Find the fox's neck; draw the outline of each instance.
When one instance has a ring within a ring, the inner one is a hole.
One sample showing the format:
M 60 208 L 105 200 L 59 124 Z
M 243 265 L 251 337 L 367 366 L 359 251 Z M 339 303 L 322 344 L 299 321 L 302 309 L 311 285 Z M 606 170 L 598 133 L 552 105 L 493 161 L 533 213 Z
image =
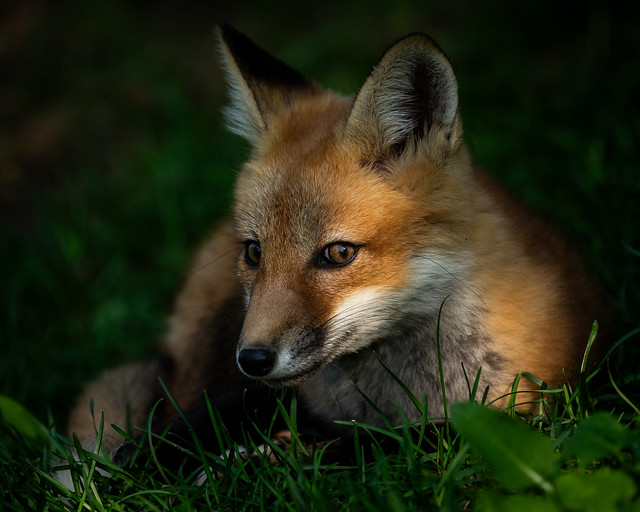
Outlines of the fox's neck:
M 480 367 L 483 375 L 499 370 L 500 358 L 491 352 L 490 343 L 483 334 L 476 305 L 463 297 L 456 297 L 455 291 L 444 303 L 440 312 L 420 320 L 412 319 L 412 330 L 396 331 L 356 353 L 343 356 L 335 360 L 301 386 L 301 392 L 310 408 L 319 415 L 329 413 L 336 418 L 380 424 L 379 415 L 366 404 L 370 401 L 394 421 L 399 420 L 398 407 L 408 419 L 417 419 L 419 413 L 412 400 L 399 383 L 403 384 L 421 401 L 427 396 L 429 417 L 443 416 L 443 397 L 441 387 L 441 367 L 448 401 L 466 400 Z M 480 396 L 483 388 L 481 379 L 479 389 Z

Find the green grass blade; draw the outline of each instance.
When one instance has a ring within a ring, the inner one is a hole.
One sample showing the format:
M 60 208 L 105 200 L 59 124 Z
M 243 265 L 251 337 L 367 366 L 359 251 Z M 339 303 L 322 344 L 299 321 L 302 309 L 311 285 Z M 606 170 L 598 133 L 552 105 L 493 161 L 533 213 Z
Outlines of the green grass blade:
M 442 362 L 440 340 L 440 328 L 442 312 L 445 302 L 449 297 L 447 296 L 442 302 L 439 308 L 436 331 L 436 343 L 438 366 L 443 404 L 445 426 L 445 430 L 447 435 L 447 440 L 450 441 L 450 433 L 449 428 L 447 400 L 444 377 L 444 372 Z
M 610 367 L 607 362 L 607 370 L 609 377 L 610 381 L 616 392 L 633 410 L 635 414 L 634 418 L 637 423 L 640 423 L 640 409 L 626 396 L 618 386 L 615 381 L 611 373 Z
M 388 367 L 374 350 L 374 355 L 378 361 L 384 369 L 396 382 L 400 386 L 403 391 L 409 398 L 412 402 L 420 415 L 424 414 L 424 410 L 422 408 L 423 404 L 402 380 Z
M 627 333 L 623 336 L 616 342 L 612 345 L 602 358 L 597 367 L 601 367 L 604 363 L 611 355 L 614 352 L 629 339 L 638 334 L 640 334 L 640 327 L 637 327 Z
M 0 417 L 13 426 L 20 433 L 33 439 L 45 442 L 49 440 L 48 430 L 24 407 L 19 403 L 7 396 L 0 395 Z

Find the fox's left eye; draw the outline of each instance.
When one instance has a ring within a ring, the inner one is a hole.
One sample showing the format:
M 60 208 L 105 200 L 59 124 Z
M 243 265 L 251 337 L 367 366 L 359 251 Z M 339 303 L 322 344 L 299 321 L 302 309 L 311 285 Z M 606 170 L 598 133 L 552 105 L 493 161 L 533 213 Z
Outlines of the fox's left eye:
M 259 265 L 261 256 L 261 248 L 259 243 L 254 241 L 249 241 L 245 243 L 245 261 L 249 266 L 256 267 Z
M 328 245 L 322 250 L 320 265 L 326 267 L 337 267 L 346 265 L 352 262 L 355 258 L 358 252 L 359 247 L 347 242 L 337 242 Z

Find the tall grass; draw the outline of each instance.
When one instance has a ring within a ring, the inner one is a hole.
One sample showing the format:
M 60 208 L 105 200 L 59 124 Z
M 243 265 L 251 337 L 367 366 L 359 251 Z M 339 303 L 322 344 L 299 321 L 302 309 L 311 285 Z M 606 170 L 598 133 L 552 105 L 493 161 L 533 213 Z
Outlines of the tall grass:
M 120 432 L 136 448 L 120 466 L 98 448 L 91 452 L 43 427 L 25 411 L 14 412 L 11 423 L 3 423 L 0 451 L 3 503 L 16 509 L 174 510 L 437 510 L 511 510 L 516 506 L 529 510 L 630 510 L 640 506 L 640 409 L 621 393 L 615 381 L 595 391 L 617 390 L 616 408 L 609 413 L 593 409 L 602 396 L 594 393 L 592 381 L 601 368 L 592 373 L 583 373 L 575 390 L 568 384 L 559 389 L 540 392 L 540 414 L 520 416 L 509 406 L 506 414 L 477 403 L 472 391 L 468 402 L 451 404 L 450 425 L 428 417 L 428 399 L 419 400 L 405 387 L 422 416 L 416 421 L 403 420 L 400 425 L 373 426 L 354 422 L 339 422 L 351 429 L 352 440 L 317 440 L 298 436 L 296 397 L 280 400 L 274 419 L 279 416 L 291 431 L 284 441 L 279 433 L 248 427 L 242 445 L 229 437 L 212 404 L 208 404 L 211 424 L 209 435 L 216 436 L 217 448 L 206 452 L 197 436 L 179 442 L 183 457 L 193 463 L 169 468 L 158 461 L 157 448 L 165 442 L 176 448 L 176 440 L 148 431 L 138 432 L 134 440 Z M 55 480 L 56 472 L 66 473 L 67 487 Z M 107 426 L 97 417 L 98 439 Z
M 558 496 L 609 486 L 628 503 L 638 498 L 638 444 L 640 285 L 640 182 L 639 37 L 640 3 L 616 6 L 595 0 L 578 5 L 542 1 L 535 5 L 498 2 L 352 2 L 338 7 L 276 9 L 271 3 L 246 2 L 241 8 L 211 2 L 178 4 L 65 0 L 57 3 L 26 3 L 7 8 L 0 46 L 0 284 L 0 392 L 26 406 L 38 421 L 0 421 L 0 502 L 6 509 L 122 509 L 211 508 L 358 509 L 464 508 L 468 504 L 496 510 L 521 504 L 577 509 L 600 506 L 596 498 L 566 504 Z M 603 282 L 604 293 L 615 314 L 610 340 L 622 340 L 593 378 L 549 396 L 547 416 L 500 419 L 475 409 L 453 408 L 449 430 L 429 421 L 384 430 L 385 446 L 370 443 L 366 426 L 353 426 L 358 437 L 351 461 L 330 461 L 331 446 L 306 456 L 297 443 L 284 460 L 274 467 L 261 458 L 243 459 L 233 445 L 218 454 L 193 454 L 213 469 L 203 485 L 197 485 L 200 474 L 161 472 L 148 457 L 148 465 L 118 468 L 102 455 L 81 453 L 82 464 L 71 463 L 67 445 L 56 436 L 80 386 L 105 368 L 150 354 L 165 329 L 165 320 L 194 246 L 227 210 L 235 171 L 246 156 L 247 148 L 221 127 L 222 81 L 213 48 L 212 26 L 223 19 L 236 25 L 280 57 L 324 84 L 347 93 L 355 91 L 383 49 L 396 38 L 415 30 L 431 33 L 452 59 L 459 79 L 466 138 L 476 162 L 569 233 Z M 555 460 L 547 470 L 536 469 L 546 483 L 514 489 L 476 439 L 464 431 L 465 420 L 485 425 L 480 431 L 518 425 L 514 439 L 533 429 L 550 441 Z M 66 491 L 48 477 L 55 453 L 86 483 L 75 492 Z M 13 402 L 4 402 L 4 413 L 25 418 Z M 96 467 L 111 471 L 111 480 L 95 472 Z

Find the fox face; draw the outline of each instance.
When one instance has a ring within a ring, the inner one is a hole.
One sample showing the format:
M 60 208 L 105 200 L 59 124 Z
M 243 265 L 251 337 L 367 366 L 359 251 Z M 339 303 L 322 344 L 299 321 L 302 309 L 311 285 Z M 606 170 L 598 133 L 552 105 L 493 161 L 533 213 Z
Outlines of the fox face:
M 236 208 L 236 229 L 243 246 L 238 259 L 239 272 L 246 291 L 247 309 L 238 350 L 238 361 L 244 373 L 259 377 L 271 384 L 289 384 L 304 379 L 341 354 L 356 351 L 372 343 L 383 333 L 388 337 L 395 324 L 406 324 L 404 317 L 414 308 L 437 307 L 437 304 L 425 305 L 418 289 L 414 295 L 407 291 L 415 277 L 411 262 L 420 252 L 416 233 L 406 227 L 406 219 L 419 215 L 410 199 L 373 173 L 346 162 L 333 169 L 326 168 L 334 164 L 327 160 L 310 161 L 305 159 L 253 170 L 246 174 L 238 188 L 238 200 Z M 432 285 L 446 289 L 448 279 L 442 279 L 441 272 L 434 272 Z M 366 211 L 372 212 L 364 224 L 359 214 Z M 330 185 L 326 184 L 328 174 L 333 176 Z M 260 182 L 257 195 L 255 180 Z
M 247 309 L 236 357 L 242 372 L 276 386 L 300 383 L 339 356 L 357 351 L 382 339 L 409 335 L 428 316 L 436 315 L 440 305 L 464 272 L 465 255 L 458 249 L 466 212 L 447 197 L 451 181 L 459 181 L 459 167 L 466 169 L 467 158 L 459 143 L 461 130 L 457 107 L 457 85 L 449 61 L 427 36 L 409 36 L 389 50 L 354 100 L 325 90 L 294 73 L 227 26 L 221 32 L 233 102 L 228 117 L 230 126 L 253 143 L 253 156 L 239 175 L 235 193 L 234 219 L 239 242 L 238 271 L 246 293 Z M 251 66 L 261 56 L 259 72 Z M 264 69 L 264 61 L 270 62 L 270 74 Z
M 246 307 L 236 352 L 236 362 L 243 374 L 276 387 L 293 385 L 318 417 L 357 417 L 377 421 L 361 399 L 363 394 L 393 418 L 402 409 L 408 415 L 414 406 L 397 384 L 396 377 L 418 396 L 429 396 L 430 412 L 443 414 L 443 381 L 450 401 L 468 399 L 474 377 L 480 389 L 489 388 L 488 398 L 502 404 L 521 370 L 554 385 L 574 376 L 591 326 L 601 309 L 597 291 L 573 250 L 544 223 L 473 166 L 463 142 L 456 76 L 446 55 L 427 35 L 409 35 L 389 47 L 355 96 L 344 96 L 323 88 L 271 56 L 234 29 L 223 25 L 218 31 L 232 99 L 226 111 L 229 128 L 249 141 L 253 150 L 237 179 L 234 210 L 236 265 Z M 520 390 L 536 388 L 525 382 Z M 536 396 L 523 394 L 525 402 Z

